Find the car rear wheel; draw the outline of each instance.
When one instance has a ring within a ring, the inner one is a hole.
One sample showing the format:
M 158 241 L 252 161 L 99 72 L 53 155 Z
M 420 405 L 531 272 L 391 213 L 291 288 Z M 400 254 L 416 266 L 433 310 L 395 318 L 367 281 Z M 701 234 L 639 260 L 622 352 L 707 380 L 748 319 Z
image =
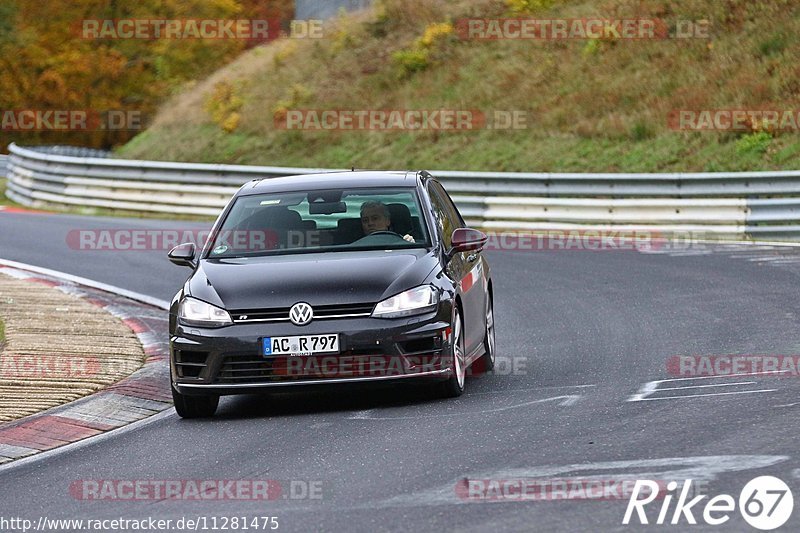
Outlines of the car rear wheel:
M 465 352 L 464 345 L 463 324 L 458 310 L 456 310 L 454 315 L 453 324 L 452 350 L 453 360 L 452 364 L 453 372 L 449 379 L 441 384 L 441 395 L 444 397 L 458 397 L 463 393 L 466 373 L 465 364 Z
M 219 396 L 193 396 L 182 394 L 176 390 L 173 385 L 172 390 L 172 395 L 175 408 L 179 416 L 183 418 L 204 418 L 213 416 L 217 409 L 219 401 Z

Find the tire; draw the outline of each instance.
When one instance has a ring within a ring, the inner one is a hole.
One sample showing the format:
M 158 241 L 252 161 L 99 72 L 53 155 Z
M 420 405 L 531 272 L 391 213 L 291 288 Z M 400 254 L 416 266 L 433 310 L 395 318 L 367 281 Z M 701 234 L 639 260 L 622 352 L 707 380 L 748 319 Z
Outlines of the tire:
M 205 418 L 212 417 L 215 413 L 217 409 L 219 401 L 219 396 L 193 396 L 182 394 L 172 386 L 172 394 L 175 410 L 180 417 L 188 419 L 197 418 Z
M 482 370 L 486 372 L 493 370 L 495 366 L 496 352 L 496 344 L 494 323 L 493 304 L 491 296 L 487 295 L 488 304 L 486 314 L 486 332 L 484 340 L 484 348 L 485 352 L 479 361 L 480 361 Z
M 447 398 L 459 397 L 464 391 L 464 384 L 466 376 L 466 370 L 464 367 L 465 352 L 464 347 L 463 322 L 460 316 L 458 309 L 456 309 L 453 321 L 453 340 L 452 344 L 453 366 L 453 373 L 448 380 L 440 384 L 440 396 Z

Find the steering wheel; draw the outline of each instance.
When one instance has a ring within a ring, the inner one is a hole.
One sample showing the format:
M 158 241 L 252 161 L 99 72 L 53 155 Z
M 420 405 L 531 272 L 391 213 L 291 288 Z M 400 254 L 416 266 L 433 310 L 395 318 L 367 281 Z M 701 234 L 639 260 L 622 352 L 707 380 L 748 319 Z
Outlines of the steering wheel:
M 390 235 L 395 236 L 401 239 L 405 238 L 401 235 L 395 232 L 387 230 L 382 230 L 380 231 L 373 232 L 368 235 L 364 236 L 366 237 L 376 235 Z
M 374 242 L 378 244 L 384 243 L 388 243 L 387 239 L 382 239 L 378 238 L 376 239 L 370 240 L 371 237 L 390 236 L 395 237 L 404 241 L 405 243 L 405 239 L 399 234 L 395 232 L 387 230 L 380 230 L 361 237 L 353 242 L 360 242 L 364 241 L 369 242 Z

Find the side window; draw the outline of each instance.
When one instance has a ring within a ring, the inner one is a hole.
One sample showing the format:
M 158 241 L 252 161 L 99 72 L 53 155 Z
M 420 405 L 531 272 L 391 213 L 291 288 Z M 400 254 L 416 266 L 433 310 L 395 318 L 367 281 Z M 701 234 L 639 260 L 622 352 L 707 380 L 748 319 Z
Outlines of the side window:
M 457 226 L 454 225 L 454 220 L 449 212 L 449 208 L 446 202 L 442 197 L 440 193 L 441 187 L 436 187 L 436 182 L 429 182 L 428 190 L 433 210 L 434 217 L 445 246 L 448 249 L 451 245 L 451 239 L 452 233 Z
M 433 185 L 442 199 L 448 214 L 452 219 L 454 224 L 454 229 L 460 227 L 465 227 L 466 225 L 460 213 L 447 192 L 438 182 L 433 182 Z
M 460 227 L 465 227 L 465 224 L 459 212 L 447 193 L 441 185 L 437 182 L 431 181 L 428 187 L 437 223 L 442 234 L 445 246 L 449 248 L 451 244 L 451 237 L 454 230 Z

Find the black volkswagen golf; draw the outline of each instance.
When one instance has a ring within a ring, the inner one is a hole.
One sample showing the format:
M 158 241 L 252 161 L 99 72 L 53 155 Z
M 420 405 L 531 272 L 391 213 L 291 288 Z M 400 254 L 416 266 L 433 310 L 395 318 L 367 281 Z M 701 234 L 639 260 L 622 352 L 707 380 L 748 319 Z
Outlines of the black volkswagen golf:
M 488 236 L 468 227 L 442 185 L 427 172 L 416 172 L 340 172 L 256 180 L 242 186 L 220 215 L 200 252 L 191 243 L 179 245 L 168 253 L 172 263 L 191 267 L 194 271 L 173 300 L 170 312 L 171 388 L 177 413 L 184 418 L 213 416 L 221 395 L 262 392 L 269 388 L 340 384 L 355 382 L 397 382 L 428 379 L 444 397 L 462 395 L 467 369 L 477 361 L 484 370 L 493 369 L 495 354 L 492 280 L 483 249 Z

